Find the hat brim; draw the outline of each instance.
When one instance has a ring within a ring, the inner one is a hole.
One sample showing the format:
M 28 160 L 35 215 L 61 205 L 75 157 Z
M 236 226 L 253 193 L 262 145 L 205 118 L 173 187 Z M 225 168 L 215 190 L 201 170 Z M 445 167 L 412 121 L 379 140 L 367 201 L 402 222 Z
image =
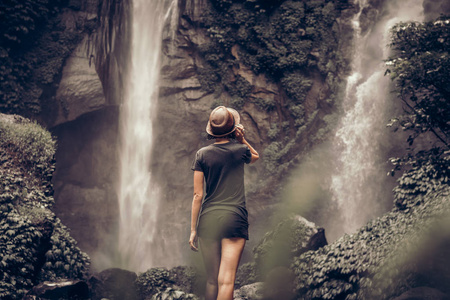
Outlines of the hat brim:
M 236 127 L 234 126 L 232 130 L 227 133 L 220 135 L 216 135 L 212 133 L 212 129 L 210 123 L 209 119 L 206 128 L 206 132 L 210 135 L 217 138 L 226 136 L 230 134 L 235 131 Z M 235 125 L 241 124 L 240 123 L 240 116 L 238 112 L 235 109 L 227 107 L 227 109 L 233 116 Z

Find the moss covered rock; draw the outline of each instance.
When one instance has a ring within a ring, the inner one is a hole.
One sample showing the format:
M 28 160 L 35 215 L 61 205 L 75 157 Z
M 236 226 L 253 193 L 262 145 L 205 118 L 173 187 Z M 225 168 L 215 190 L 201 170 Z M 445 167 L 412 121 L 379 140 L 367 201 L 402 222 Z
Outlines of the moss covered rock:
M 139 294 L 142 299 L 194 299 L 192 300 L 199 299 L 191 293 L 198 291 L 197 276 L 196 268 L 179 266 L 168 270 L 165 268 L 152 268 L 143 273 L 140 273 L 136 281 L 137 287 Z
M 257 276 L 263 279 L 263 274 L 267 274 L 273 269 L 277 267 L 289 267 L 294 257 L 298 256 L 307 251 L 319 249 L 327 244 L 323 228 L 320 228 L 313 223 L 308 221 L 300 216 L 292 216 L 280 222 L 272 231 L 265 234 L 259 243 L 253 250 Z
M 63 278 L 80 279 L 86 275 L 89 267 L 89 258 L 76 246 L 76 242 L 69 234 L 67 229 L 54 214 L 51 210 L 54 201 L 52 194 L 51 176 L 54 169 L 54 155 L 56 144 L 49 132 L 44 129 L 37 124 L 19 116 L 0 115 L 0 258 L 0 299 L 20 299 L 27 291 L 40 282 L 47 280 L 55 280 Z

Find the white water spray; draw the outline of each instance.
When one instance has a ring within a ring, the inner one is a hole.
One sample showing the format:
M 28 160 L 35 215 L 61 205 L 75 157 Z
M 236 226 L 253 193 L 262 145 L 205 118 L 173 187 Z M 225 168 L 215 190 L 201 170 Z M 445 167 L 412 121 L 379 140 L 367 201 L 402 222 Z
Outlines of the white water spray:
M 370 219 L 382 213 L 382 208 L 379 204 L 383 195 L 382 191 L 386 173 L 382 166 L 386 159 L 382 157 L 380 146 L 382 142 L 381 136 L 387 122 L 386 109 L 389 105 L 389 78 L 384 76 L 385 67 L 383 60 L 388 57 L 389 30 L 393 25 L 401 21 L 422 21 L 423 15 L 422 0 L 404 0 L 386 1 L 388 15 L 384 17 L 368 32 L 362 35 L 359 20 L 362 11 L 367 4 L 367 0 L 355 0 L 360 7 L 360 11 L 355 17 L 353 21 L 354 30 L 355 52 L 352 64 L 352 73 L 347 80 L 346 94 L 343 103 L 343 109 L 345 113 L 340 122 L 333 142 L 335 151 L 337 156 L 335 169 L 331 179 L 331 189 L 334 201 L 338 202 L 341 212 L 343 221 L 341 233 L 351 233 L 364 224 Z
M 120 214 L 119 235 L 119 250 L 120 258 L 118 263 L 120 267 L 136 271 L 144 271 L 155 265 L 151 251 L 155 244 L 156 222 L 159 204 L 158 188 L 152 182 L 152 175 L 150 169 L 150 163 L 153 139 L 152 130 L 152 117 L 154 106 L 158 96 L 159 65 L 162 42 L 162 32 L 170 7 L 176 7 L 176 0 L 133 0 L 131 60 L 131 66 L 123 104 L 120 113 L 121 135 L 121 175 L 118 192 Z

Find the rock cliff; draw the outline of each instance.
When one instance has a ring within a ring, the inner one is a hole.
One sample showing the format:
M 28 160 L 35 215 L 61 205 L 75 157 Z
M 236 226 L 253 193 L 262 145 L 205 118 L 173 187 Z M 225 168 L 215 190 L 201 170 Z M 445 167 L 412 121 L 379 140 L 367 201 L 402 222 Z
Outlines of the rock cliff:
M 61 26 L 65 26 L 65 31 L 77 30 L 77 24 L 84 19 L 93 20 L 95 25 L 92 31 L 85 34 L 81 41 L 65 62 L 54 102 L 50 109 L 44 111 L 48 126 L 58 138 L 57 165 L 53 181 L 55 189 L 55 212 L 72 230 L 73 235 L 82 249 L 86 251 L 93 257 L 94 269 L 110 266 L 115 247 L 117 225 L 119 212 L 115 187 L 118 174 L 118 135 L 119 105 L 122 101 L 130 44 L 129 37 L 130 1 L 87 1 L 81 1 L 77 7 L 67 8 L 61 17 Z
M 336 18 L 331 21 L 328 30 L 333 27 L 333 40 L 342 42 L 331 43 L 328 50 L 312 48 L 305 54 L 310 65 L 308 71 L 299 66 L 293 84 L 302 87 L 302 79 L 308 82 L 301 100 L 293 100 L 288 74 L 272 75 L 270 68 L 258 71 L 248 64 L 248 51 L 238 39 L 228 46 L 223 46 L 214 35 L 210 26 L 204 24 L 208 14 L 226 14 L 215 6 L 219 1 L 181 0 L 178 8 L 179 18 L 177 30 L 168 25 L 165 30 L 160 85 L 160 95 L 154 120 L 155 140 L 152 169 L 162 190 L 160 214 L 160 236 L 177 237 L 169 240 L 164 240 L 167 255 L 174 250 L 171 256 L 174 262 L 187 254 L 184 249 L 180 251 L 179 241 L 185 240 L 188 234 L 192 187 L 192 175 L 190 168 L 196 150 L 208 144 L 204 130 L 211 109 L 220 104 L 236 108 L 240 112 L 242 123 L 246 129 L 246 138 L 260 153 L 261 159 L 257 164 L 246 167 L 246 184 L 248 208 L 254 236 L 250 242 L 263 234 L 263 227 L 278 201 L 276 194 L 282 186 L 281 179 L 289 175 L 289 170 L 299 162 L 304 154 L 325 137 L 332 124 L 323 121 L 324 116 L 332 114 L 335 109 L 334 102 L 341 90 L 344 76 L 348 71 L 346 63 L 351 36 L 351 25 L 348 21 L 356 9 L 350 5 L 332 8 Z M 328 62 L 332 56 L 330 52 L 341 57 L 341 64 L 337 63 L 335 68 L 321 69 L 317 65 Z M 286 7 L 275 5 L 273 14 L 267 13 L 267 18 L 274 18 L 284 9 L 291 14 L 290 1 L 285 1 Z M 248 29 L 237 21 L 237 17 L 224 26 L 238 27 L 243 31 Z M 255 8 L 236 7 L 251 15 L 259 14 Z M 304 29 L 295 34 L 301 38 L 307 34 Z M 209 58 L 214 55 L 219 57 L 217 62 Z M 278 34 L 286 34 L 282 28 Z M 214 67 L 223 63 L 226 67 Z

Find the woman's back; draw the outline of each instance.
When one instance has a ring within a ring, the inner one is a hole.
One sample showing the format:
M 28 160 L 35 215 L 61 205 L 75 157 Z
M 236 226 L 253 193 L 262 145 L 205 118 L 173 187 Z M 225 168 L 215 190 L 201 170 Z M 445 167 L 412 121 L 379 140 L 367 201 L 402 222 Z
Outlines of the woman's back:
M 249 148 L 245 145 L 233 142 L 218 144 L 213 144 L 203 148 L 198 151 L 192 167 L 193 170 L 202 171 L 204 174 L 206 185 L 206 196 L 203 202 L 202 209 L 202 214 L 215 209 L 226 209 L 234 211 L 246 219 L 247 213 L 245 206 L 244 169 L 244 164 L 250 162 L 251 158 L 251 154 Z

